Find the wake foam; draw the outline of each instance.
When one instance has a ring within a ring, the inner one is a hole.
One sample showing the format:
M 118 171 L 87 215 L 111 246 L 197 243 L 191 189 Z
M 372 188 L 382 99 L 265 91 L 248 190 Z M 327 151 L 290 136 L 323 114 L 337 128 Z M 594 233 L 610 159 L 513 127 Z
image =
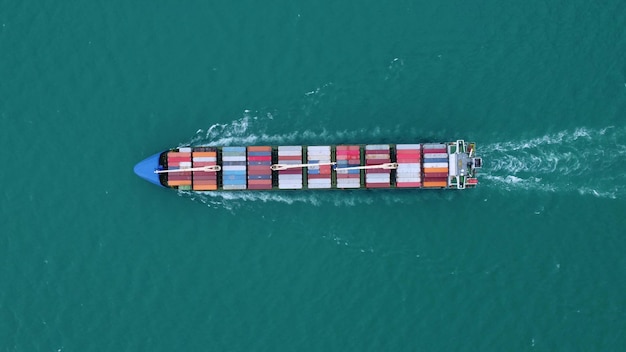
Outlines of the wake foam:
M 479 177 L 487 184 L 491 183 L 505 190 L 530 190 L 552 192 L 575 192 L 579 194 L 613 199 L 622 198 L 626 195 L 626 174 L 618 171 L 623 168 L 626 157 L 626 128 L 610 127 L 599 129 L 578 128 L 572 131 L 563 131 L 532 139 L 494 143 L 478 147 L 479 154 L 484 157 L 485 165 Z
M 279 203 L 291 205 L 300 203 L 318 207 L 330 205 L 338 207 L 350 207 L 375 204 L 389 205 L 398 204 L 408 205 L 439 200 L 454 201 L 454 192 L 407 190 L 402 192 L 379 190 L 316 190 L 312 191 L 304 190 L 295 190 L 293 191 L 228 191 L 224 192 L 220 191 L 204 192 L 178 191 L 179 196 L 203 203 L 210 207 L 217 207 L 232 210 L 243 208 L 252 203 Z
M 267 144 L 280 145 L 295 144 L 299 145 L 306 144 L 313 145 L 347 143 L 382 142 L 407 143 L 417 140 L 445 140 L 445 136 L 441 136 L 441 131 L 434 131 L 426 132 L 416 129 L 415 124 L 389 126 L 385 128 L 378 127 L 344 130 L 311 129 L 297 130 L 297 126 L 293 126 L 288 133 L 274 133 L 275 130 L 284 129 L 284 123 L 276 122 L 272 112 L 253 112 L 246 110 L 240 118 L 226 124 L 215 124 L 205 129 L 198 129 L 195 135 L 187 141 L 181 142 L 178 146 L 236 146 L 258 144 Z M 307 127 L 315 126 L 315 120 L 307 123 Z

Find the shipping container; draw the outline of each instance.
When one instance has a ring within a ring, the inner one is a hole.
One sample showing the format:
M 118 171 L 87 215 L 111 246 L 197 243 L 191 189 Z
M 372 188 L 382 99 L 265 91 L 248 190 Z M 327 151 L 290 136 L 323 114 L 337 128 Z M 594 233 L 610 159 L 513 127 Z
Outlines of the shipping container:
M 424 182 L 446 182 L 448 181 L 447 177 L 430 177 L 426 176 L 424 179 Z
M 448 173 L 448 168 L 444 167 L 435 167 L 433 168 L 427 167 L 424 168 L 424 173 L 428 174 L 429 173 Z
M 402 182 L 398 181 L 396 184 L 396 187 L 401 188 L 420 188 L 421 186 L 421 182 Z
M 434 144 L 430 143 L 428 144 L 423 144 L 422 148 L 426 154 L 427 151 L 426 150 L 447 149 L 447 146 L 444 144 L 436 143 Z
M 419 144 L 397 144 L 395 148 L 397 149 L 395 150 L 403 150 L 407 149 L 412 150 L 419 150 L 421 149 L 421 145 Z
M 423 166 L 425 168 L 423 169 L 432 168 L 448 168 L 448 164 L 446 163 L 429 163 L 425 162 Z
M 427 187 L 425 188 L 432 187 L 447 187 L 447 182 L 434 182 L 424 181 L 423 183 L 423 187 Z

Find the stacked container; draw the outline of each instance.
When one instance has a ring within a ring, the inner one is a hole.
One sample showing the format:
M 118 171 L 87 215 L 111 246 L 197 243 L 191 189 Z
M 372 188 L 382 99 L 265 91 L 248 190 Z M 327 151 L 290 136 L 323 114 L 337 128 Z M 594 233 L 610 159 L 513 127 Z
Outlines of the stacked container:
M 447 187 L 448 183 L 448 158 L 447 149 L 445 144 L 423 144 L 424 176 L 424 187 Z
M 398 144 L 396 147 L 396 160 L 398 164 L 398 167 L 396 171 L 396 187 L 400 188 L 421 187 L 421 148 L 420 144 Z
M 248 189 L 255 190 L 261 190 L 272 189 L 272 172 L 270 168 L 271 165 L 272 151 L 271 147 L 267 146 L 251 146 L 247 148 L 248 152 L 247 161 L 248 159 Z
M 278 181 L 279 189 L 302 189 L 303 179 L 302 168 L 292 168 L 278 171 Z M 278 146 L 278 164 L 302 164 L 302 146 Z
M 192 153 L 193 167 L 195 168 L 209 166 L 213 166 L 217 164 L 217 149 L 214 147 L 194 147 Z M 202 191 L 217 190 L 217 172 L 213 171 L 193 171 L 193 190 Z
M 331 165 L 319 165 L 317 166 L 308 166 L 308 189 L 324 189 L 331 188 Z M 307 149 L 307 159 L 309 164 L 330 163 L 331 159 L 331 146 L 309 146 Z
M 246 147 L 222 147 L 222 188 L 225 190 L 246 190 Z
M 360 177 L 361 171 L 357 169 L 355 170 L 350 170 L 342 171 L 341 168 L 360 166 L 360 147 L 358 146 L 336 146 L 336 166 L 337 188 L 361 188 Z
M 365 150 L 366 166 L 379 165 L 391 162 L 389 145 L 366 145 Z M 366 188 L 390 188 L 390 169 L 366 169 Z
M 191 153 L 191 148 L 179 148 L 178 152 L 169 152 L 167 155 L 167 165 L 169 170 L 175 170 L 188 168 L 192 168 Z M 192 177 L 191 172 L 173 172 L 168 174 L 168 186 L 176 186 L 183 189 L 189 189 L 192 184 Z

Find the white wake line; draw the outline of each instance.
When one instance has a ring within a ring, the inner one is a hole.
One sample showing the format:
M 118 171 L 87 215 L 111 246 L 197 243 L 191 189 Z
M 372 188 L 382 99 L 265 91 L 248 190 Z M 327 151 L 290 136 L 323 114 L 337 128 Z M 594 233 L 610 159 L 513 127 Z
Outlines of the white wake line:
M 483 183 L 483 187 L 491 185 L 497 186 L 500 189 L 507 191 L 516 191 L 520 190 L 548 192 L 555 193 L 577 193 L 581 195 L 592 195 L 601 198 L 617 199 L 622 198 L 626 195 L 626 187 L 621 184 L 614 184 L 606 189 L 602 189 L 602 186 L 596 185 L 575 185 L 571 184 L 565 185 L 556 185 L 544 182 L 542 178 L 538 177 L 523 178 L 512 175 L 502 176 L 482 175 Z
M 605 141 L 614 146 L 618 146 L 616 143 L 626 137 L 626 127 L 617 128 L 614 126 L 609 126 L 598 130 L 590 129 L 583 127 L 579 127 L 572 131 L 564 130 L 556 133 L 550 134 L 535 138 L 519 141 L 499 142 L 483 145 L 478 144 L 478 149 L 487 152 L 507 152 L 538 148 L 543 146 L 558 145 L 568 145 L 575 146 L 576 143 L 583 142 Z

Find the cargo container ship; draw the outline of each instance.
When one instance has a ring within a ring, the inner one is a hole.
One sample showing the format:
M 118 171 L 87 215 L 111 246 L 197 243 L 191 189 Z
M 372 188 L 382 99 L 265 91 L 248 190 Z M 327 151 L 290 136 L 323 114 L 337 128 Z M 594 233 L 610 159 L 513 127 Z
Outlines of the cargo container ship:
M 477 172 L 482 166 L 482 159 L 476 156 L 476 143 L 458 140 L 453 142 L 435 143 L 301 146 L 227 146 L 221 147 L 209 146 L 173 148 L 147 158 L 136 165 L 133 171 L 140 177 L 159 186 L 181 190 L 194 191 L 290 190 L 317 189 L 388 189 L 393 188 L 412 189 L 463 189 L 475 187 L 478 183 Z

